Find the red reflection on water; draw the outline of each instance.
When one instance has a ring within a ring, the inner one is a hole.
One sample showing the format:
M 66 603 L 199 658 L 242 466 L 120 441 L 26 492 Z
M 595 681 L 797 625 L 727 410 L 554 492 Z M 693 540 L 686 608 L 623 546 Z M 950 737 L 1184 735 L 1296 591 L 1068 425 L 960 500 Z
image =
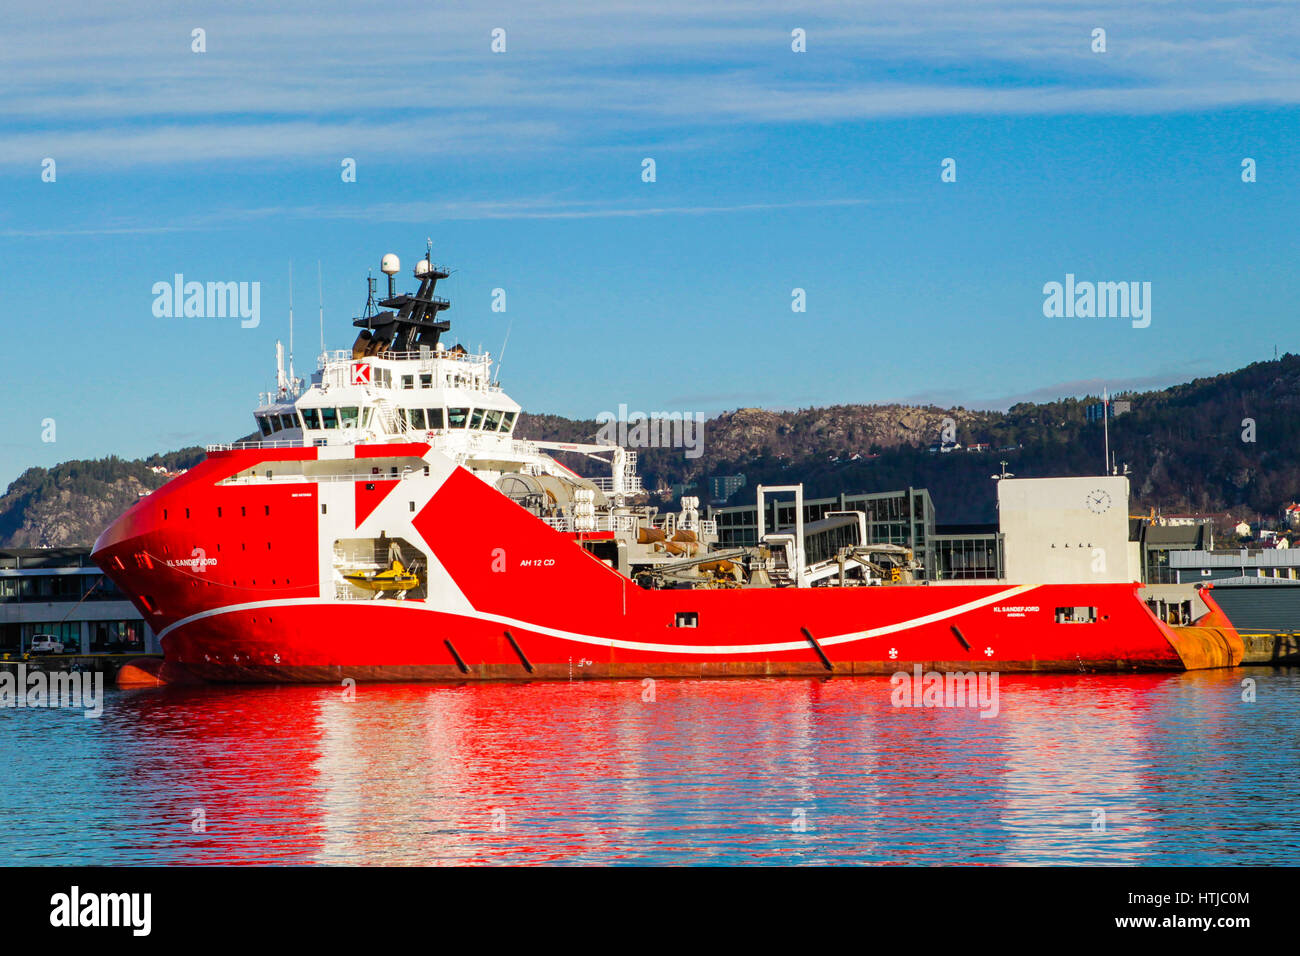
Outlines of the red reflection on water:
M 894 708 L 888 679 L 657 681 L 652 700 L 642 682 L 357 686 L 353 701 L 337 686 L 164 688 L 120 697 L 114 718 L 126 734 L 119 759 L 132 761 L 165 824 L 150 835 L 157 863 L 342 862 L 346 863 L 869 860 L 891 862 L 1055 860 L 1126 862 L 1151 847 L 1159 821 L 1144 817 L 1147 795 L 1163 786 L 1154 769 L 1173 715 L 1194 701 L 1200 742 L 1209 751 L 1224 747 L 1223 730 L 1237 677 L 1224 672 L 1184 675 L 1000 676 L 997 717 L 982 719 L 978 709 Z M 198 806 L 205 812 L 206 833 L 176 827 Z M 1095 834 L 1088 813 L 1095 804 L 1105 808 L 1110 830 Z M 794 828 L 802 808 L 808 829 Z

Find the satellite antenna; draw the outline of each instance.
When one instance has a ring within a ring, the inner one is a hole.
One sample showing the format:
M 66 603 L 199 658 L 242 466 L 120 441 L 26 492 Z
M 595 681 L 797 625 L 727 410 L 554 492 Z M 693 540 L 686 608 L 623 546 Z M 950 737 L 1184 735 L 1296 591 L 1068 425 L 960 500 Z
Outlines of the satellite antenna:
M 381 271 L 387 275 L 388 279 L 388 297 L 393 299 L 396 295 L 394 281 L 394 277 L 400 270 L 400 259 L 396 254 L 390 253 L 384 255 L 381 260 Z

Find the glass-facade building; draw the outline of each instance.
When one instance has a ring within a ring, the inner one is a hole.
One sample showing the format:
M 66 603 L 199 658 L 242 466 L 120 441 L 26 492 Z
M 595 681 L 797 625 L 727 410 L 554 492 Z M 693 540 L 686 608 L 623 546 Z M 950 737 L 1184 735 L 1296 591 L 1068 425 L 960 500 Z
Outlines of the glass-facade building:
M 934 559 L 931 580 L 999 580 L 1005 578 L 1003 535 L 995 532 L 965 534 L 934 534 L 930 540 Z
M 934 532 L 934 506 L 927 490 L 910 488 L 905 491 L 855 494 L 804 500 L 804 522 L 808 523 L 822 519 L 832 511 L 858 511 L 866 513 L 868 544 L 893 544 L 909 547 L 920 564 L 928 571 L 929 541 Z M 709 509 L 709 516 L 717 520 L 720 546 L 757 545 L 757 504 Z M 794 504 L 793 500 L 774 500 L 770 496 L 767 500 L 766 528 L 770 531 L 789 528 L 795 524 Z
M 131 602 L 93 562 L 88 548 L 63 548 L 41 549 L 20 548 L 0 551 L 0 655 L 16 656 L 28 650 L 35 635 L 50 635 L 63 644 L 65 654 L 89 654 L 110 653 L 139 654 L 160 652 L 155 636 Z
M 1004 572 L 1002 536 L 998 533 L 936 534 L 933 502 L 927 489 L 909 488 L 897 491 L 838 495 L 832 498 L 804 499 L 804 520 L 806 524 L 823 519 L 829 512 L 858 511 L 866 513 L 868 544 L 894 544 L 910 548 L 920 567 L 916 578 L 924 580 L 1000 579 Z M 752 546 L 757 544 L 757 504 L 709 509 L 709 516 L 717 521 L 720 546 Z M 794 504 L 792 500 L 777 501 L 767 498 L 766 528 L 770 531 L 794 526 Z

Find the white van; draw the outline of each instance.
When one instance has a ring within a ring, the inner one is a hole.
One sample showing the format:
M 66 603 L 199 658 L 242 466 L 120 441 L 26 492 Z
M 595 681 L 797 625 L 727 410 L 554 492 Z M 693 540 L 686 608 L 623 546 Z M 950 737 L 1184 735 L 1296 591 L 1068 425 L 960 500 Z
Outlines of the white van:
M 35 634 L 32 639 L 29 648 L 29 653 L 60 654 L 64 651 L 64 644 L 52 635 L 46 634 Z

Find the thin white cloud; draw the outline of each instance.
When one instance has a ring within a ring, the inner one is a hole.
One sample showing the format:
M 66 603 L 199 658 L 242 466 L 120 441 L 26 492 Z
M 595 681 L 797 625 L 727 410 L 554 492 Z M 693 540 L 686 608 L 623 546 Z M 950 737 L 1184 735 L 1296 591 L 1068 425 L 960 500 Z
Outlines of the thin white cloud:
M 396 0 L 371 7 L 331 0 L 288 0 L 273 5 L 240 0 L 207 10 L 159 9 L 153 1 L 123 0 L 101 9 L 65 1 L 42 5 L 38 14 L 9 0 L 0 7 L 0 120 L 9 128 L 0 146 L 0 166 L 27 166 L 44 155 L 82 157 L 107 167 L 245 161 L 311 162 L 364 144 L 385 155 L 500 153 L 522 142 L 534 150 L 602 147 L 634 134 L 661 137 L 742 125 L 853 121 L 907 115 L 1140 113 L 1300 102 L 1300 20 L 1292 3 L 1178 2 L 1072 4 L 1045 0 L 911 0 L 907 3 L 826 2 L 807 12 L 773 0 L 708 4 L 679 0 L 493 5 Z M 490 53 L 490 31 L 507 29 L 507 53 Z M 807 53 L 790 52 L 790 30 L 807 29 Z M 206 29 L 207 53 L 190 52 L 190 31 Z M 1091 30 L 1107 29 L 1107 52 L 1091 52 Z
M 65 228 L 0 228 L 0 236 L 22 238 L 147 234 L 206 230 L 237 222 L 262 219 L 289 220 L 344 220 L 425 223 L 432 221 L 546 220 L 655 217 L 679 215 L 700 216 L 794 209 L 855 207 L 871 204 L 873 200 L 862 198 L 825 199 L 779 202 L 760 202 L 699 206 L 643 206 L 594 201 L 560 201 L 542 198 L 501 201 L 479 201 L 412 203 L 385 203 L 352 207 L 336 206 L 279 206 L 236 209 L 196 215 L 191 219 L 162 226 L 149 222 L 128 223 L 119 221 L 99 227 L 76 225 Z

